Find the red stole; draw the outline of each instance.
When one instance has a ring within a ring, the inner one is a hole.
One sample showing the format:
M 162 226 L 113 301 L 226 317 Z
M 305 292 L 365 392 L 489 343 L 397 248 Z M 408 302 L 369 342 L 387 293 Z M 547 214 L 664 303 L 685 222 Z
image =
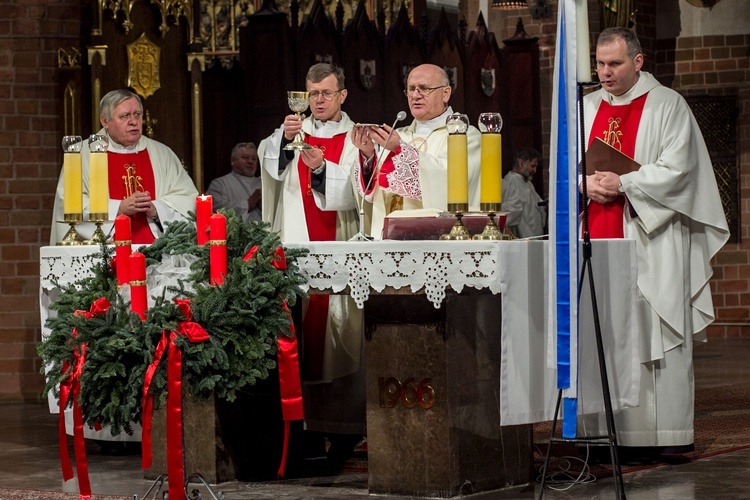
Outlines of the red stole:
M 305 378 L 309 380 L 319 380 L 322 375 L 324 351 L 328 317 L 329 295 L 310 295 L 307 309 L 302 324 L 304 367 Z M 334 241 L 336 236 L 337 211 L 322 211 L 315 204 L 311 185 L 312 171 L 300 158 L 298 162 L 298 171 L 302 193 L 306 224 L 310 241 Z M 331 138 L 321 138 L 305 135 L 305 142 L 314 147 L 321 149 L 326 160 L 338 163 L 346 142 L 347 134 L 338 134 Z
M 310 241 L 334 241 L 336 237 L 336 231 L 337 211 L 322 211 L 316 206 L 311 185 L 312 171 L 300 157 L 298 164 L 298 171 L 300 179 L 305 217 Z M 326 160 L 338 163 L 346 141 L 346 134 L 339 134 L 331 138 L 321 138 L 305 135 L 304 141 L 312 146 L 321 150 Z
M 589 139 L 588 146 L 598 137 L 630 158 L 634 158 L 636 140 L 640 122 L 648 93 L 644 94 L 626 105 L 613 106 L 602 100 L 593 123 Z M 618 238 L 624 238 L 623 226 L 624 206 L 626 200 L 624 196 L 620 196 L 612 202 L 603 205 L 592 200 L 589 204 L 589 226 L 591 239 Z
M 156 192 L 153 171 L 148 151 L 144 150 L 136 153 L 123 154 L 108 152 L 109 193 L 111 199 L 123 200 L 137 191 L 146 191 L 150 193 L 152 200 L 156 198 Z M 147 217 L 145 213 L 138 213 L 131 216 L 132 244 L 149 244 L 154 242 L 155 238 L 149 226 Z

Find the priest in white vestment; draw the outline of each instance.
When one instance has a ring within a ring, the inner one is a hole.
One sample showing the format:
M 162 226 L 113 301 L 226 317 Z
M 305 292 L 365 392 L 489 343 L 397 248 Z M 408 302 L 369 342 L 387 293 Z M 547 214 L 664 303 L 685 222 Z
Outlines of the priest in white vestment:
M 286 116 L 282 125 L 260 144 L 258 152 L 261 163 L 263 220 L 271 223 L 273 231 L 278 231 L 283 242 L 293 242 L 347 240 L 357 233 L 357 212 L 350 171 L 358 153 L 349 138 L 354 122 L 340 109 L 347 96 L 342 68 L 321 62 L 311 67 L 306 78 L 306 88 L 310 95 L 310 116 L 301 121 L 295 113 Z M 363 436 L 365 423 L 365 383 L 362 356 L 364 330 L 363 313 L 349 296 L 333 295 L 311 295 L 303 305 L 301 340 L 304 412 L 306 429 L 326 434 L 332 443 L 327 457 L 333 466 L 340 466 Z M 311 148 L 293 151 L 283 149 L 300 131 Z
M 618 175 L 609 171 L 587 172 L 591 237 L 623 237 L 635 239 L 637 256 L 637 319 L 639 323 L 641 372 L 640 407 L 614 412 L 618 443 L 632 457 L 658 460 L 661 455 L 687 452 L 693 449 L 694 386 L 692 357 L 694 341 L 706 341 L 706 327 L 715 319 L 709 282 L 712 273 L 710 262 L 728 239 L 729 232 L 709 154 L 698 126 L 685 100 L 676 92 L 659 84 L 652 75 L 641 70 L 644 58 L 636 35 L 627 28 L 611 28 L 601 32 L 596 49 L 597 72 L 603 88 L 585 97 L 585 125 L 588 145 L 597 137 L 634 159 L 641 166 L 638 170 Z M 588 415 L 581 419 L 580 430 L 590 435 L 606 434 L 604 415 Z
M 381 238 L 385 217 L 394 210 L 438 209 L 447 211 L 447 148 L 448 132 L 445 124 L 446 118 L 454 112 L 448 104 L 451 94 L 449 78 L 443 68 L 430 64 L 423 64 L 412 69 L 408 76 L 405 92 L 413 119 L 411 125 L 393 130 L 386 123 L 382 127 L 360 126 L 354 128 L 352 139 L 361 153 L 356 165 L 354 174 L 359 195 L 364 196 L 370 221 L 369 232 L 376 240 Z M 480 178 L 480 151 L 481 133 L 474 127 L 470 125 L 467 134 L 468 154 L 469 210 L 479 210 Z M 380 147 L 384 158 L 379 158 L 375 151 L 376 144 Z
M 531 181 L 536 172 L 541 160 L 541 154 L 533 148 L 526 148 L 519 151 L 515 156 L 513 169 L 504 176 L 502 184 L 502 209 L 506 214 L 506 226 L 517 238 L 525 238 L 543 235 L 547 219 L 546 207 L 540 205 L 543 201 Z
M 214 179 L 205 193 L 212 196 L 214 210 L 222 209 L 230 209 L 245 222 L 262 220 L 261 201 L 261 180 L 259 174 L 257 148 L 253 142 L 242 142 L 233 147 L 230 158 L 231 170 L 228 174 Z
M 103 128 L 97 133 L 109 139 L 108 157 L 109 183 L 108 222 L 102 223 L 102 229 L 106 235 L 111 231 L 114 218 L 120 214 L 128 215 L 132 219 L 133 243 L 151 243 L 162 234 L 166 223 L 187 218 L 189 211 L 195 211 L 195 199 L 198 193 L 193 182 L 175 153 L 165 145 L 142 135 L 143 119 L 143 106 L 139 96 L 125 89 L 110 91 L 100 100 L 100 121 Z M 60 223 L 63 219 L 64 178 L 61 172 L 56 193 L 50 239 L 50 244 L 54 245 L 63 238 L 69 228 L 68 223 Z M 89 209 L 89 147 L 85 142 L 81 151 L 82 163 L 83 219 L 87 221 Z M 88 239 L 93 235 L 95 224 L 88 222 L 77 224 L 76 229 L 83 238 Z

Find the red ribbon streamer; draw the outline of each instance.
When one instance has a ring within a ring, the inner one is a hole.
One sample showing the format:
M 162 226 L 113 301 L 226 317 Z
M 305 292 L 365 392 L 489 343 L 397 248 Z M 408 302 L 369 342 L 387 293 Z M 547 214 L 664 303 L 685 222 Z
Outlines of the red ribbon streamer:
M 182 352 L 174 343 L 179 336 L 186 336 L 191 343 L 197 343 L 209 340 L 209 335 L 201 325 L 192 321 L 192 315 L 188 299 L 175 299 L 178 307 L 187 320 L 181 322 L 173 332 L 164 331 L 154 354 L 154 359 L 145 374 L 142 410 L 142 469 L 150 468 L 152 464 L 152 437 L 153 395 L 149 391 L 152 380 L 165 351 L 167 351 L 167 387 L 166 430 L 168 487 L 169 499 L 182 500 L 186 499 L 185 492 L 184 452 L 183 445 L 182 409 Z
M 284 438 L 281 462 L 277 474 L 279 478 L 284 477 L 287 458 L 290 433 L 290 421 L 295 420 L 304 420 L 304 415 L 299 364 L 298 348 L 296 333 L 286 301 L 282 300 L 282 306 L 290 318 L 290 327 L 293 335 L 289 337 L 282 334 L 277 340 L 277 353 L 282 411 L 284 422 Z M 272 264 L 276 269 L 283 270 L 287 268 L 286 258 L 282 247 L 277 247 L 274 252 Z M 259 250 L 257 246 L 253 246 L 242 259 L 247 262 L 256 255 Z
M 61 464 L 64 482 L 70 480 L 74 476 L 67 448 L 67 440 L 64 411 L 71 395 L 73 399 L 73 417 L 74 425 L 73 432 L 75 457 L 79 488 L 79 497 L 83 499 L 91 499 L 91 492 L 83 431 L 83 412 L 79 402 L 81 386 L 80 377 L 84 369 L 87 345 L 83 344 L 72 351 L 74 360 L 72 370 L 69 371 L 70 365 L 67 360 L 63 364 L 61 373 L 67 373 L 67 377 L 60 383 L 58 433 Z M 100 298 L 93 302 L 89 311 L 76 310 L 73 315 L 89 319 L 96 315 L 105 313 L 110 307 L 109 301 L 105 298 Z M 77 329 L 73 327 L 72 334 L 73 338 L 78 336 Z

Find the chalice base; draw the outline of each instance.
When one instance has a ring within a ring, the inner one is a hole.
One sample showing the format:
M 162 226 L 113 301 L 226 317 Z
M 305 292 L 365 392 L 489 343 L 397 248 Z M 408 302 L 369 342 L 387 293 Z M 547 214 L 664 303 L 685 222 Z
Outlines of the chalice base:
M 286 145 L 283 149 L 286 150 L 301 150 L 312 149 L 312 147 L 308 144 L 300 140 L 296 139 L 292 142 Z

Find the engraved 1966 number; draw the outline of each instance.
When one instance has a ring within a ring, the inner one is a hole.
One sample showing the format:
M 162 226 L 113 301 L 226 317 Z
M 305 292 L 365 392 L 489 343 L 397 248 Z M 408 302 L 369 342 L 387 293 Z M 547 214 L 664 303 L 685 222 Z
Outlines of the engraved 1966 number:
M 432 382 L 431 378 L 426 378 L 417 383 L 414 378 L 407 378 L 403 383 L 393 377 L 385 378 L 381 377 L 378 379 L 379 389 L 380 408 L 393 408 L 400 404 L 409 409 L 413 408 L 418 405 L 424 409 L 428 409 L 433 405 L 435 398 L 435 391 L 432 386 Z

